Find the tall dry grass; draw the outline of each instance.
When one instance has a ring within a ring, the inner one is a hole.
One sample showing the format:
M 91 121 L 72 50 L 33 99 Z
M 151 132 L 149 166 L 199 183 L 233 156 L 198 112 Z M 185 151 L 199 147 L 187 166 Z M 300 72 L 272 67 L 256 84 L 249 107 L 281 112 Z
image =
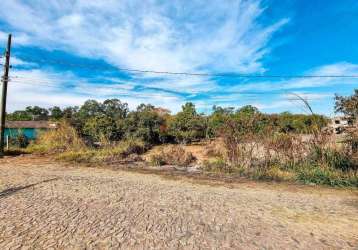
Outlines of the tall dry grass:
M 154 166 L 171 165 L 183 166 L 186 167 L 191 165 L 196 159 L 192 153 L 190 152 L 185 151 L 185 149 L 180 145 L 170 145 L 162 149 L 157 153 L 150 156 L 149 163 Z
M 142 159 L 138 156 L 144 152 L 149 148 L 143 141 L 134 139 L 129 139 L 118 142 L 114 144 L 107 145 L 100 148 L 92 148 L 88 147 L 77 150 L 71 150 L 63 152 L 57 155 L 57 159 L 67 161 L 71 161 L 81 163 L 114 163 L 120 161 L 126 160 L 127 161 L 140 160 Z
M 66 121 L 63 121 L 58 124 L 58 128 L 50 130 L 40 133 L 39 137 L 30 145 L 28 151 L 36 153 L 59 153 L 69 151 L 77 151 L 86 148 L 86 146 L 82 138 L 78 134 L 76 130 Z
M 92 147 L 85 144 L 84 140 L 80 137 L 75 129 L 65 121 L 63 121 L 59 124 L 58 129 L 51 130 L 41 133 L 37 140 L 29 146 L 28 151 L 33 153 L 48 154 L 55 154 L 56 158 L 60 160 L 69 161 L 88 163 L 105 163 L 118 161 L 130 157 L 134 158 L 136 156 L 143 153 L 148 149 L 148 145 L 141 140 L 133 139 L 129 139 L 114 143 L 101 143 L 102 147 L 96 148 Z
M 204 168 L 209 171 L 234 172 L 256 179 L 301 181 L 299 182 L 322 184 L 338 186 L 354 186 L 358 187 L 358 167 L 356 141 L 354 136 L 356 132 L 348 134 L 346 139 L 342 145 L 338 145 L 332 139 L 330 135 L 318 130 L 308 136 L 286 133 L 281 133 L 275 132 L 269 128 L 259 131 L 257 131 L 252 123 L 240 124 L 234 122 L 226 124 L 221 134 L 225 154 L 213 160 L 204 163 Z

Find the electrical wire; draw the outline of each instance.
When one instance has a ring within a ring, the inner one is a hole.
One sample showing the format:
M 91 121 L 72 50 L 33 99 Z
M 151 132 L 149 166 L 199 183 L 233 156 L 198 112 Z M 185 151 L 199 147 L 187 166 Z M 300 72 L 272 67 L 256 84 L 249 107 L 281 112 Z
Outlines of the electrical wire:
M 8 80 L 15 82 L 22 82 L 27 80 L 32 81 L 36 81 L 28 84 L 34 84 L 36 85 L 38 83 L 53 84 L 66 83 L 66 81 L 61 80 L 57 78 L 47 78 L 47 76 L 44 80 L 43 78 L 16 76 L 11 76 Z M 233 90 L 226 92 L 222 92 L 220 93 L 229 94 L 235 94 L 256 95 L 260 95 L 285 94 L 289 94 L 290 92 L 284 90 L 268 91 L 260 91 L 262 92 L 254 91 L 231 91 Z M 95 82 L 98 84 L 107 84 L 107 87 L 102 85 L 103 86 L 99 86 L 99 88 L 103 88 L 114 89 L 120 88 L 120 85 L 112 86 L 110 85 L 113 84 L 119 84 L 117 83 L 105 83 Z M 196 92 L 192 94 L 209 94 L 214 92 L 208 91 L 206 92 Z M 66 84 L 75 87 L 77 86 L 74 84 Z M 45 80 L 50 80 L 52 79 L 55 81 L 47 81 Z M 80 81 L 76 81 L 80 83 L 82 82 Z M 91 83 L 87 82 L 85 83 L 89 84 Z M 166 89 L 162 89 L 164 91 L 166 91 Z M 57 85 L 53 85 L 51 86 L 55 86 Z M 159 91 L 161 91 L 161 90 L 160 88 Z M 152 87 L 147 87 L 150 88 Z
M 88 65 L 72 63 L 67 62 L 59 60 L 40 59 L 34 60 L 30 58 L 19 58 L 21 59 L 29 61 L 36 63 L 42 63 L 40 62 L 62 65 L 70 67 L 82 68 L 102 70 L 106 69 L 113 71 L 120 71 L 136 73 L 147 74 L 172 75 L 190 76 L 211 77 L 219 77 L 242 78 L 286 78 L 284 79 L 291 78 L 358 78 L 358 75 L 263 75 L 251 74 L 253 75 L 248 74 L 228 73 L 215 73 L 177 72 L 167 71 L 147 70 L 141 69 L 119 68 L 111 66 L 102 67 L 94 65 Z
M 268 93 L 270 92 L 263 93 L 265 92 L 230 92 L 232 93 L 244 96 L 241 98 L 257 100 L 262 100 L 262 99 L 255 96 L 264 95 L 289 95 L 290 93 L 285 91 L 281 91 L 282 92 Z M 15 80 L 10 80 L 10 83 L 12 83 L 35 86 L 41 86 L 63 90 L 65 86 L 46 84 L 46 82 L 39 83 L 33 84 L 35 83 L 26 82 Z M 127 93 L 116 93 L 115 95 L 123 96 L 136 97 L 158 97 L 159 94 L 149 94 Z M 121 88 L 119 87 L 112 87 L 94 86 L 90 86 L 95 88 L 98 90 L 121 90 Z M 297 98 L 285 98 L 287 97 L 283 98 L 283 99 L 291 101 L 300 100 Z M 223 98 L 208 97 L 212 100 L 215 100 L 219 102 L 221 102 L 217 100 Z M 307 100 L 317 100 L 314 98 L 304 98 Z M 82 93 L 89 93 L 85 91 L 81 91 L 83 92 L 77 90 L 77 92 Z M 308 94 L 310 93 L 303 93 L 303 96 Z M 214 94 L 216 93 L 212 93 L 210 94 Z

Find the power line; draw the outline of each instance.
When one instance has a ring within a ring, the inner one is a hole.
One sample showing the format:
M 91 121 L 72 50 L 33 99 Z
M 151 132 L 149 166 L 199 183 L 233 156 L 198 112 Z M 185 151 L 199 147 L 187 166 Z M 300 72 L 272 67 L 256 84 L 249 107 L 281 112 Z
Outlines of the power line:
M 243 98 L 249 98 L 258 99 L 254 96 L 267 95 L 289 95 L 290 93 L 286 91 L 278 91 L 274 92 L 230 92 L 230 93 L 244 96 Z M 126 96 L 143 97 L 152 97 L 160 95 L 161 94 L 148 94 L 128 93 L 116 93 L 116 95 Z M 46 84 L 46 82 L 41 82 L 43 83 L 36 83 L 35 85 L 59 89 L 63 90 L 64 86 Z M 121 90 L 120 86 L 114 87 L 92 86 L 90 86 L 100 90 Z M 12 83 L 35 86 L 34 85 L 33 83 L 20 81 L 16 80 L 11 80 L 10 82 Z M 207 98 L 219 100 L 222 99 L 224 100 L 222 101 L 229 102 L 221 97 L 209 97 Z M 298 99 L 292 98 L 289 99 L 285 97 L 284 99 L 291 100 L 296 100 Z M 317 100 L 314 98 L 306 98 L 304 99 L 311 100 Z M 301 93 L 303 96 L 311 94 L 309 93 Z M 82 92 L 77 90 L 77 92 L 82 93 L 87 93 L 83 91 Z M 204 93 L 207 94 L 216 94 L 214 93 Z M 76 86 L 74 87 L 78 87 L 80 86 Z M 165 90 L 162 91 L 165 92 Z M 197 93 L 200 94 L 202 93 Z M 327 98 L 329 97 L 328 95 Z
M 115 71 L 121 71 L 137 73 L 148 74 L 171 75 L 191 76 L 210 77 L 222 77 L 245 78 L 262 78 L 260 79 L 267 78 L 300 78 L 358 78 L 358 75 L 280 75 L 282 74 L 276 75 L 266 75 L 250 74 L 228 73 L 217 73 L 183 72 L 162 71 L 152 70 L 135 69 L 127 68 L 119 68 L 110 66 L 87 65 L 83 64 L 71 63 L 59 60 L 41 59 L 34 60 L 29 58 L 25 58 L 24 60 L 31 61 L 35 63 L 42 63 L 40 62 L 62 65 L 70 67 L 82 68 L 103 70 L 104 69 Z

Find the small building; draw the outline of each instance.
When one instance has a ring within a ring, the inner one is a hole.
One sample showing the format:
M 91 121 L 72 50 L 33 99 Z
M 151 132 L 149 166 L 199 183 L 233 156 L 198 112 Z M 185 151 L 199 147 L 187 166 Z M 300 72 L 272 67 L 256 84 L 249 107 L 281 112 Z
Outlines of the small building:
M 160 116 L 164 116 L 167 115 L 171 113 L 170 110 L 160 107 L 156 107 L 155 109 L 154 107 L 154 111 Z
M 5 126 L 5 137 L 9 135 L 9 138 L 13 138 L 21 134 L 25 135 L 29 140 L 33 140 L 37 138 L 39 132 L 48 130 L 49 129 L 55 129 L 57 128 L 57 124 L 56 122 L 44 121 L 6 121 Z
M 333 128 L 334 132 L 334 133 L 338 134 L 342 133 L 348 128 L 352 127 L 354 124 L 353 119 L 350 118 L 345 116 L 337 116 L 339 117 L 335 117 L 331 120 L 330 127 Z

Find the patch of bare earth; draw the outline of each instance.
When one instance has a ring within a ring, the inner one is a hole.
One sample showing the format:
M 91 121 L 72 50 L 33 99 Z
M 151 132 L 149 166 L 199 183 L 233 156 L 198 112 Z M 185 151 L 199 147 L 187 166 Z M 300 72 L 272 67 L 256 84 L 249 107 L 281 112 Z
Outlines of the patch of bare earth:
M 50 249 L 140 249 L 293 249 L 358 249 L 358 191 L 312 187 L 273 185 L 251 182 L 226 184 L 207 180 L 181 178 L 171 179 L 156 175 L 96 168 L 90 168 L 54 163 L 47 159 L 23 157 L 0 160 L 0 249 Z

